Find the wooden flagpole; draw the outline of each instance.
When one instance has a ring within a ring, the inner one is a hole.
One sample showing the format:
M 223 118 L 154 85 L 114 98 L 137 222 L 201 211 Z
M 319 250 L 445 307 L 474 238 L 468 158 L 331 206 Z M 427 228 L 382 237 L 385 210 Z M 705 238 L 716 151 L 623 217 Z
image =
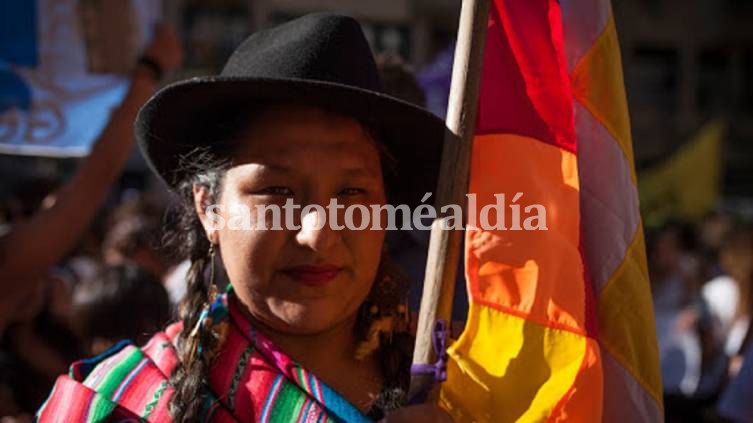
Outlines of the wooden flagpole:
M 475 129 L 481 74 L 490 0 L 463 0 L 461 10 L 446 121 L 447 126 L 451 132 L 445 136 L 435 203 L 438 210 L 444 205 L 453 204 L 464 205 L 468 184 L 471 152 Z M 440 216 L 433 222 L 420 309 L 413 360 L 413 364 L 431 364 L 435 359 L 432 338 L 435 322 L 440 318 L 450 323 L 462 232 L 458 230 L 442 229 L 442 221 L 447 228 L 447 216 Z M 433 375 L 414 375 L 411 379 L 409 399 L 435 380 Z

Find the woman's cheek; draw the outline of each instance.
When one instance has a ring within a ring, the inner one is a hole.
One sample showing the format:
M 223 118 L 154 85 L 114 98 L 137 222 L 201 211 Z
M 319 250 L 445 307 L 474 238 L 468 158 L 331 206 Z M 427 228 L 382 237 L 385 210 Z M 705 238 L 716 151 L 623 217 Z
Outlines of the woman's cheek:
M 367 229 L 365 230 L 347 230 L 346 241 L 349 248 L 353 253 L 357 262 L 356 267 L 360 274 L 355 276 L 370 286 L 376 274 L 381 258 L 385 234 L 383 230 L 375 230 Z
M 388 226 L 388 222 L 386 210 L 377 205 L 357 204 L 353 204 L 340 211 L 338 218 L 338 223 L 347 227 L 347 230 L 354 231 L 359 238 L 368 238 L 372 239 L 375 237 L 374 232 L 379 232 Z
M 245 283 L 260 283 L 270 278 L 273 272 L 277 257 L 284 243 L 285 231 L 268 229 L 256 229 L 258 221 L 257 215 L 252 209 L 248 216 L 244 219 L 246 228 L 234 229 L 227 225 L 220 233 L 220 246 L 228 273 L 232 280 Z

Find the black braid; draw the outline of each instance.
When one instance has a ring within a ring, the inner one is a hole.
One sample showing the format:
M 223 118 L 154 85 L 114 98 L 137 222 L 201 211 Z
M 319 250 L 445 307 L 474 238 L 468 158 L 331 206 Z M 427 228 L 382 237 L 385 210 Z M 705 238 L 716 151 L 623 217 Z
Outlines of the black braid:
M 164 240 L 171 250 L 191 260 L 191 266 L 186 278 L 187 291 L 180 307 L 180 317 L 183 323 L 183 328 L 177 342 L 179 363 L 172 375 L 170 382 L 174 389 L 174 393 L 170 400 L 169 409 L 175 422 L 197 422 L 202 409 L 205 386 L 211 359 L 206 354 L 198 355 L 198 347 L 200 343 L 208 352 L 216 350 L 220 341 L 208 331 L 199 331 L 199 336 L 189 336 L 196 325 L 203 307 L 210 301 L 208 282 L 204 276 L 211 260 L 208 254 L 210 243 L 195 209 L 193 197 L 193 188 L 196 184 L 206 191 L 209 204 L 216 202 L 219 198 L 222 178 L 226 164 L 213 158 L 206 151 L 196 152 L 190 158 L 193 176 L 180 184 L 178 188 L 179 202 L 176 206 L 174 220 L 172 226 L 174 230 L 168 233 Z
M 187 279 L 188 283 L 188 290 L 182 305 L 183 309 L 182 316 L 184 328 L 180 335 L 178 352 L 180 364 L 172 375 L 171 382 L 175 390 L 170 402 L 170 411 L 175 422 L 183 422 L 196 421 L 201 409 L 202 400 L 200 400 L 208 369 L 208 365 L 202 357 L 198 356 L 198 343 L 205 340 L 196 337 L 192 338 L 188 336 L 196 323 L 204 303 L 208 301 L 207 291 L 204 287 L 203 272 L 206 260 L 202 258 L 193 262 Z

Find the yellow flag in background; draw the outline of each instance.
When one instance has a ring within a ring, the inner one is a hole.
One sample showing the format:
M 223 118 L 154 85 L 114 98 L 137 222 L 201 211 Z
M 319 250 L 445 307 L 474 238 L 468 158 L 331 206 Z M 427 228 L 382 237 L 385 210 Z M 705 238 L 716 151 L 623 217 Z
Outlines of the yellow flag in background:
M 660 225 L 670 219 L 693 221 L 698 220 L 713 209 L 720 195 L 722 168 L 721 146 L 727 123 L 722 119 L 716 119 L 703 126 L 692 140 L 663 162 L 639 174 L 639 189 L 642 213 L 644 220 L 648 226 Z

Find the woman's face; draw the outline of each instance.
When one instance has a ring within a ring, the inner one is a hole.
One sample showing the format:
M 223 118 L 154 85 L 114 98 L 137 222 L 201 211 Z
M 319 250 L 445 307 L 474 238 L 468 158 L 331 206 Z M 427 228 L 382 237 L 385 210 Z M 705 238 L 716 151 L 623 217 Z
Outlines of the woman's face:
M 386 203 L 379 153 L 374 141 L 356 120 L 301 106 L 280 106 L 264 111 L 241 135 L 240 146 L 233 156 L 233 164 L 224 176 L 217 214 L 227 223 L 219 230 L 208 229 L 209 239 L 218 244 L 225 267 L 239 299 L 247 306 L 253 317 L 272 329 L 286 333 L 309 334 L 324 332 L 352 318 L 366 298 L 376 274 L 384 240 L 384 230 L 331 229 L 329 212 L 326 217 L 314 209 L 302 216 L 302 209 L 309 205 L 321 205 L 327 213 L 331 199 L 345 207 L 337 212 L 337 223 L 342 226 L 346 208 L 351 205 L 382 205 Z M 261 212 L 259 206 L 279 206 L 281 230 L 273 230 L 273 211 Z M 301 208 L 291 209 L 292 220 L 287 223 L 284 206 L 288 200 Z M 259 222 L 266 222 L 267 230 L 253 229 L 232 229 L 244 224 L 256 228 Z M 237 206 L 247 206 L 249 214 L 239 217 Z M 353 220 L 357 226 L 361 215 L 355 212 Z M 207 216 L 202 215 L 206 229 L 210 226 Z M 301 229 L 288 228 L 291 223 Z

